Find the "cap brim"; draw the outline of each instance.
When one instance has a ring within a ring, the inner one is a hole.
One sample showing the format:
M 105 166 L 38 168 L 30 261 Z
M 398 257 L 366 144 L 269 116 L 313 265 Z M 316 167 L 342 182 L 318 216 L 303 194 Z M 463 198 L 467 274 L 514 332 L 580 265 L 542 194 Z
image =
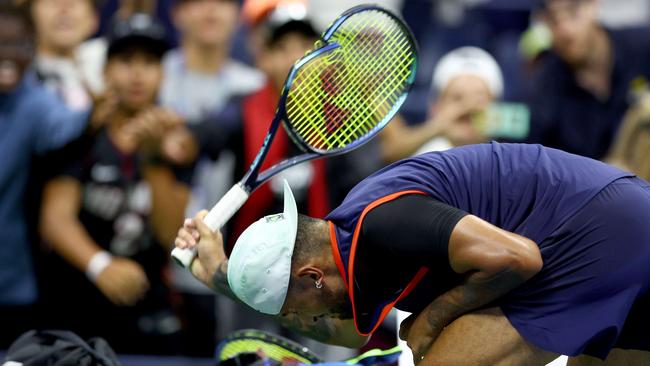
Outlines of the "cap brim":
M 295 199 L 289 184 L 286 179 L 283 180 L 284 190 L 284 209 L 283 213 L 284 217 L 288 220 L 290 227 L 290 232 L 294 242 L 297 232 L 298 219 L 297 206 Z
M 227 277 L 229 286 L 236 297 L 252 308 L 260 312 L 272 315 L 280 313 L 288 291 L 291 273 L 291 261 L 296 239 L 298 219 L 297 206 L 292 192 L 289 185 L 285 179 L 284 184 L 284 210 L 282 214 L 278 214 L 266 216 L 252 224 L 240 235 L 229 258 Z

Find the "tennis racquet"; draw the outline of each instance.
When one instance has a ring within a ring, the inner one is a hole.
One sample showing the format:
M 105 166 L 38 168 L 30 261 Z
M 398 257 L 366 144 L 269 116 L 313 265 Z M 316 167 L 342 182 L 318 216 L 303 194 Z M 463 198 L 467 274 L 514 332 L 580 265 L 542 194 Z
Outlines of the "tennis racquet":
M 398 359 L 402 350 L 397 346 L 387 350 L 373 349 L 353 358 L 336 362 L 327 362 L 319 356 L 311 351 L 306 347 L 288 339 L 265 331 L 253 329 L 237 330 L 230 334 L 218 344 L 215 355 L 221 365 L 236 365 L 241 364 L 250 359 L 249 355 L 254 355 L 253 360 L 261 355 L 274 362 L 267 364 L 278 365 L 294 365 L 298 364 L 307 365 L 313 364 L 324 365 L 354 365 L 373 366 L 394 364 Z M 230 363 L 229 360 L 236 360 Z M 236 362 L 240 360 L 244 362 Z
M 311 364 L 324 362 L 322 358 L 309 350 L 308 348 L 286 338 L 270 333 L 254 329 L 246 329 L 233 332 L 220 342 L 215 353 L 218 361 L 222 362 L 242 354 L 259 353 L 257 352 L 262 351 L 266 357 L 272 360 L 277 364 Z
M 362 145 L 378 133 L 392 118 L 403 103 L 414 81 L 417 67 L 417 45 L 411 32 L 404 22 L 391 12 L 375 5 L 361 5 L 348 10 L 335 20 L 316 43 L 314 48 L 293 65 L 286 80 L 274 118 L 261 148 L 245 176 L 229 190 L 211 210 L 203 221 L 213 230 L 218 230 L 233 216 L 246 201 L 250 193 L 274 175 L 287 168 L 312 159 L 345 153 Z M 302 154 L 287 159 L 260 173 L 260 168 L 282 121 L 291 140 L 301 149 Z M 188 267 L 196 255 L 196 248 L 188 249 L 175 248 L 171 254 L 181 265 Z

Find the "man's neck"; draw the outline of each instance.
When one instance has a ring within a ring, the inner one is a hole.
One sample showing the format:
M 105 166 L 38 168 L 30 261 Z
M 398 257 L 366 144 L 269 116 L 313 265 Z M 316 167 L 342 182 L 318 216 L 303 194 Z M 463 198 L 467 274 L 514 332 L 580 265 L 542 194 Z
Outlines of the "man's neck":
M 183 42 L 182 49 L 184 55 L 186 64 L 188 69 L 201 73 L 212 74 L 217 72 L 222 68 L 228 57 L 228 47 L 218 46 L 208 47 L 192 42 Z
M 611 73 L 613 65 L 613 51 L 611 41 L 608 35 L 604 29 L 599 27 L 595 32 L 591 43 L 587 57 L 584 62 L 574 68 L 577 82 L 583 88 L 591 93 L 597 98 L 601 100 L 605 100 L 610 97 L 611 87 Z
M 37 55 L 41 57 L 53 58 L 68 59 L 74 59 L 76 48 L 58 48 L 51 45 L 45 44 L 41 42 L 37 46 Z

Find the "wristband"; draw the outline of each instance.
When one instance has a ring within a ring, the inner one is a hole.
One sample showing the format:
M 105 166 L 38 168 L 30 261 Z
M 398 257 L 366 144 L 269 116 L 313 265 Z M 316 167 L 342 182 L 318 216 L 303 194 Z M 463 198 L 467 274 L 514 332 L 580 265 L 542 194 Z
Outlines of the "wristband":
M 106 251 L 100 251 L 93 255 L 88 264 L 85 272 L 88 279 L 94 283 L 97 278 L 106 267 L 110 265 L 112 261 L 112 257 L 110 253 Z

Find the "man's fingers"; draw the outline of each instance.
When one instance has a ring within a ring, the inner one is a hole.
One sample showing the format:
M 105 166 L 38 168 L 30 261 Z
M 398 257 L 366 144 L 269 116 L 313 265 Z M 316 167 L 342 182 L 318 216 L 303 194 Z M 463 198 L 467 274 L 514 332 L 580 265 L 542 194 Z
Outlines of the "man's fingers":
M 176 113 L 169 109 L 163 108 L 161 111 L 161 116 L 163 119 L 167 128 L 173 128 L 179 126 L 183 124 L 183 121 Z
M 195 246 L 197 243 L 195 238 L 188 230 L 182 229 L 180 229 L 178 235 L 178 239 L 179 239 L 185 242 L 190 246 Z
M 204 278 L 205 277 L 204 273 L 205 271 L 201 265 L 201 261 L 195 258 L 196 259 L 193 259 L 190 265 L 190 272 L 196 277 L 200 279 Z
M 203 237 L 209 237 L 215 233 L 207 226 L 207 224 L 202 219 L 206 216 L 205 215 L 201 218 L 199 219 L 197 214 L 197 218 L 194 219 L 194 222 L 198 231 L 200 236 Z
M 190 246 L 189 245 L 189 244 L 183 240 L 177 237 L 174 242 L 175 247 L 182 248 L 180 249 L 184 249 Z
M 205 210 L 201 210 L 196 214 L 195 218 L 202 220 L 208 215 L 209 211 Z

